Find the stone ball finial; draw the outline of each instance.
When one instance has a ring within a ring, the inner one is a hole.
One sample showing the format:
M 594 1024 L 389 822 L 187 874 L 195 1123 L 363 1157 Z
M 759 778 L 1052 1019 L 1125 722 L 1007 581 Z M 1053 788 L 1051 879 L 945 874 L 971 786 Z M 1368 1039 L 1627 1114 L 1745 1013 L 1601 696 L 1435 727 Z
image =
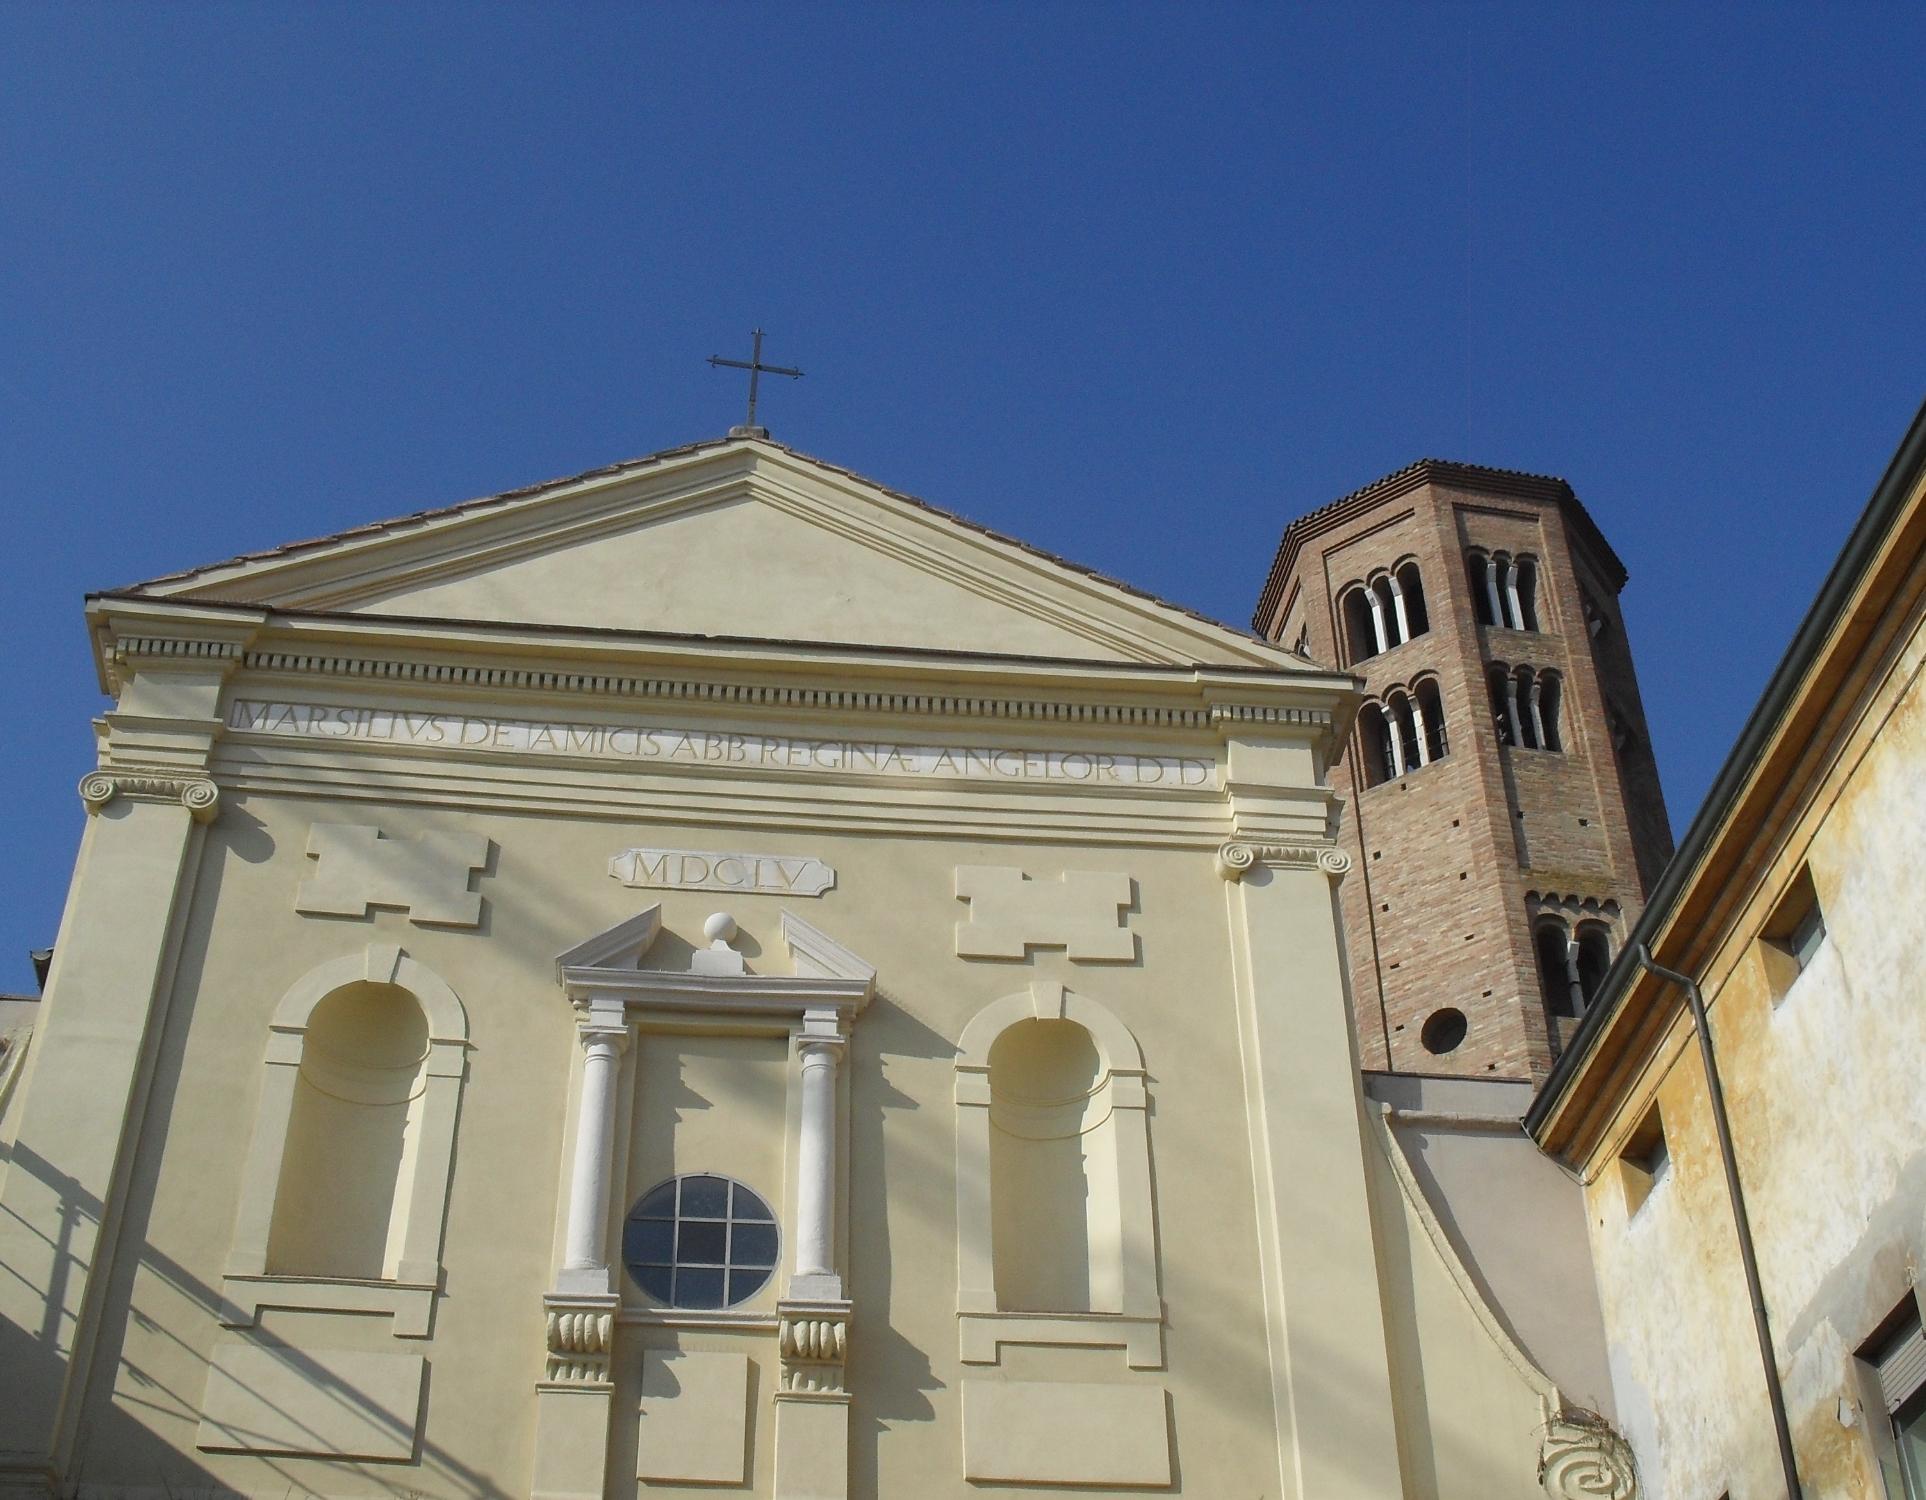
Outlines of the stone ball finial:
M 709 916 L 704 923 L 703 931 L 706 938 L 714 945 L 726 946 L 737 934 L 738 924 L 731 914 L 724 912 L 718 912 Z

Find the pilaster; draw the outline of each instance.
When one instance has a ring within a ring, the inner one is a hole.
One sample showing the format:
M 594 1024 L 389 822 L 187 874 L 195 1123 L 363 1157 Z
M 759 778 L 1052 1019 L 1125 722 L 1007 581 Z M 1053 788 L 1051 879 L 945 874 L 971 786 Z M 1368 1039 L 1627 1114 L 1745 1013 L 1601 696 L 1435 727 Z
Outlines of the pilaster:
M 20 1103 L 19 1132 L 0 1194 L 0 1317 L 22 1333 L 0 1406 L 0 1489 L 44 1493 L 66 1481 L 96 1344 L 109 1311 L 104 1306 L 155 1053 L 166 1021 L 181 931 L 191 902 L 205 828 L 220 815 L 220 793 L 207 768 L 220 728 L 220 694 L 253 624 L 189 617 L 153 620 L 138 644 L 118 640 L 109 621 L 96 615 L 104 681 L 120 698 L 102 725 L 99 768 L 79 783 L 87 820 L 34 1038 L 34 1066 Z
M 1261 1261 L 1283 1495 L 1292 1500 L 1377 1500 L 1403 1492 L 1384 1314 L 1367 1193 L 1364 1123 L 1334 888 L 1350 867 L 1349 856 L 1326 840 L 1269 836 L 1225 844 L 1216 860 L 1226 884 L 1251 1148 L 1256 1171 Z
M 602 1500 L 607 1483 L 614 1388 L 611 1365 L 618 1297 L 612 1293 L 604 1295 L 550 1295 L 544 1299 L 546 1330 L 546 1377 L 536 1385 L 536 1441 L 531 1494 L 534 1500 Z
M 847 1500 L 850 1408 L 846 1377 L 851 1305 L 847 1300 L 787 1298 L 778 1303 L 781 1386 L 776 1395 L 775 1500 Z

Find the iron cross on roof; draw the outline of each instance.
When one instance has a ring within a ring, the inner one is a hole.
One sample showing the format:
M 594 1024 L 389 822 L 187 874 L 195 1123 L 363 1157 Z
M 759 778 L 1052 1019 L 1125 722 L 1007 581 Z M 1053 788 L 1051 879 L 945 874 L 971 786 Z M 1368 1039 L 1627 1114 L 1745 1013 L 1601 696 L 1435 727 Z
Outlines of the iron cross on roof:
M 767 437 L 767 430 L 756 425 L 756 417 L 760 374 L 766 373 L 801 379 L 803 372 L 798 369 L 764 364 L 761 359 L 763 330 L 757 328 L 752 331 L 753 344 L 751 361 L 745 362 L 712 355 L 708 362 L 713 366 L 749 370 L 747 421 L 742 427 L 731 429 L 729 437 Z

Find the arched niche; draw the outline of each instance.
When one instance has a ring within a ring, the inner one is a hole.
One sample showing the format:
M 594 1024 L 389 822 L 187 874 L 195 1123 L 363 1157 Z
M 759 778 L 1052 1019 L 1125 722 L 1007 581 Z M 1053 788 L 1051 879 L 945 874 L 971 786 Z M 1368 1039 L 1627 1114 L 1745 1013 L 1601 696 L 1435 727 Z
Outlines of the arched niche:
M 296 1077 L 265 1261 L 268 1274 L 395 1280 L 409 1215 L 409 1190 L 417 1167 L 429 1047 L 426 1015 L 411 993 L 401 986 L 358 980 L 329 992 L 311 1012 Z
M 956 1064 L 959 1308 L 964 1361 L 994 1364 L 1001 1343 L 1119 1345 L 1133 1367 L 1160 1368 L 1162 1356 L 1144 1069 L 1135 1037 L 1105 1006 L 1060 985 L 1040 982 L 989 1005 L 964 1028 Z
M 440 1253 L 460 1092 L 466 1069 L 467 1019 L 459 998 L 441 977 L 391 943 L 375 945 L 311 969 L 282 996 L 270 1023 L 260 1097 L 223 1290 L 228 1323 L 250 1323 L 262 1305 L 395 1313 L 397 1335 L 423 1335 L 440 1273 Z

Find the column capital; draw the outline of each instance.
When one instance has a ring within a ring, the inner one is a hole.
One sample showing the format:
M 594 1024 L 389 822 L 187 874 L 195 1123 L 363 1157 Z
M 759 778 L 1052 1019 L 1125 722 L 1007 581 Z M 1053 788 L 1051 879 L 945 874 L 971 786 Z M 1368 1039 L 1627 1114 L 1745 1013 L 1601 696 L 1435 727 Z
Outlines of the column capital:
M 134 801 L 178 804 L 186 809 L 196 822 L 210 823 L 219 812 L 219 789 L 211 779 L 170 768 L 139 766 L 120 766 L 100 769 L 83 777 L 77 790 L 89 815 L 97 814 L 118 796 Z
M 631 1038 L 631 1030 L 625 1006 L 619 1001 L 593 1000 L 578 1007 L 578 1038 L 585 1051 L 598 1043 L 611 1044 L 618 1053 L 626 1049 Z
M 849 1043 L 842 1016 L 837 1011 L 827 1008 L 812 1008 L 804 1012 L 802 1024 L 797 1034 L 799 1058 L 806 1057 L 813 1051 L 824 1050 L 839 1054 Z
M 805 1067 L 815 1061 L 826 1061 L 832 1065 L 839 1062 L 848 1045 L 848 1039 L 840 1035 L 829 1036 L 813 1035 L 806 1032 L 799 1037 L 797 1048 L 798 1059 Z
M 626 1025 L 586 1020 L 578 1024 L 578 1038 L 585 1050 L 600 1044 L 612 1046 L 617 1053 L 625 1051 L 630 1040 L 630 1031 Z
M 1317 842 L 1258 842 L 1235 840 L 1223 844 L 1216 852 L 1215 867 L 1221 879 L 1238 882 L 1258 864 L 1276 868 L 1318 869 L 1335 881 L 1343 878 L 1351 868 L 1351 859 L 1345 851 L 1332 844 Z

